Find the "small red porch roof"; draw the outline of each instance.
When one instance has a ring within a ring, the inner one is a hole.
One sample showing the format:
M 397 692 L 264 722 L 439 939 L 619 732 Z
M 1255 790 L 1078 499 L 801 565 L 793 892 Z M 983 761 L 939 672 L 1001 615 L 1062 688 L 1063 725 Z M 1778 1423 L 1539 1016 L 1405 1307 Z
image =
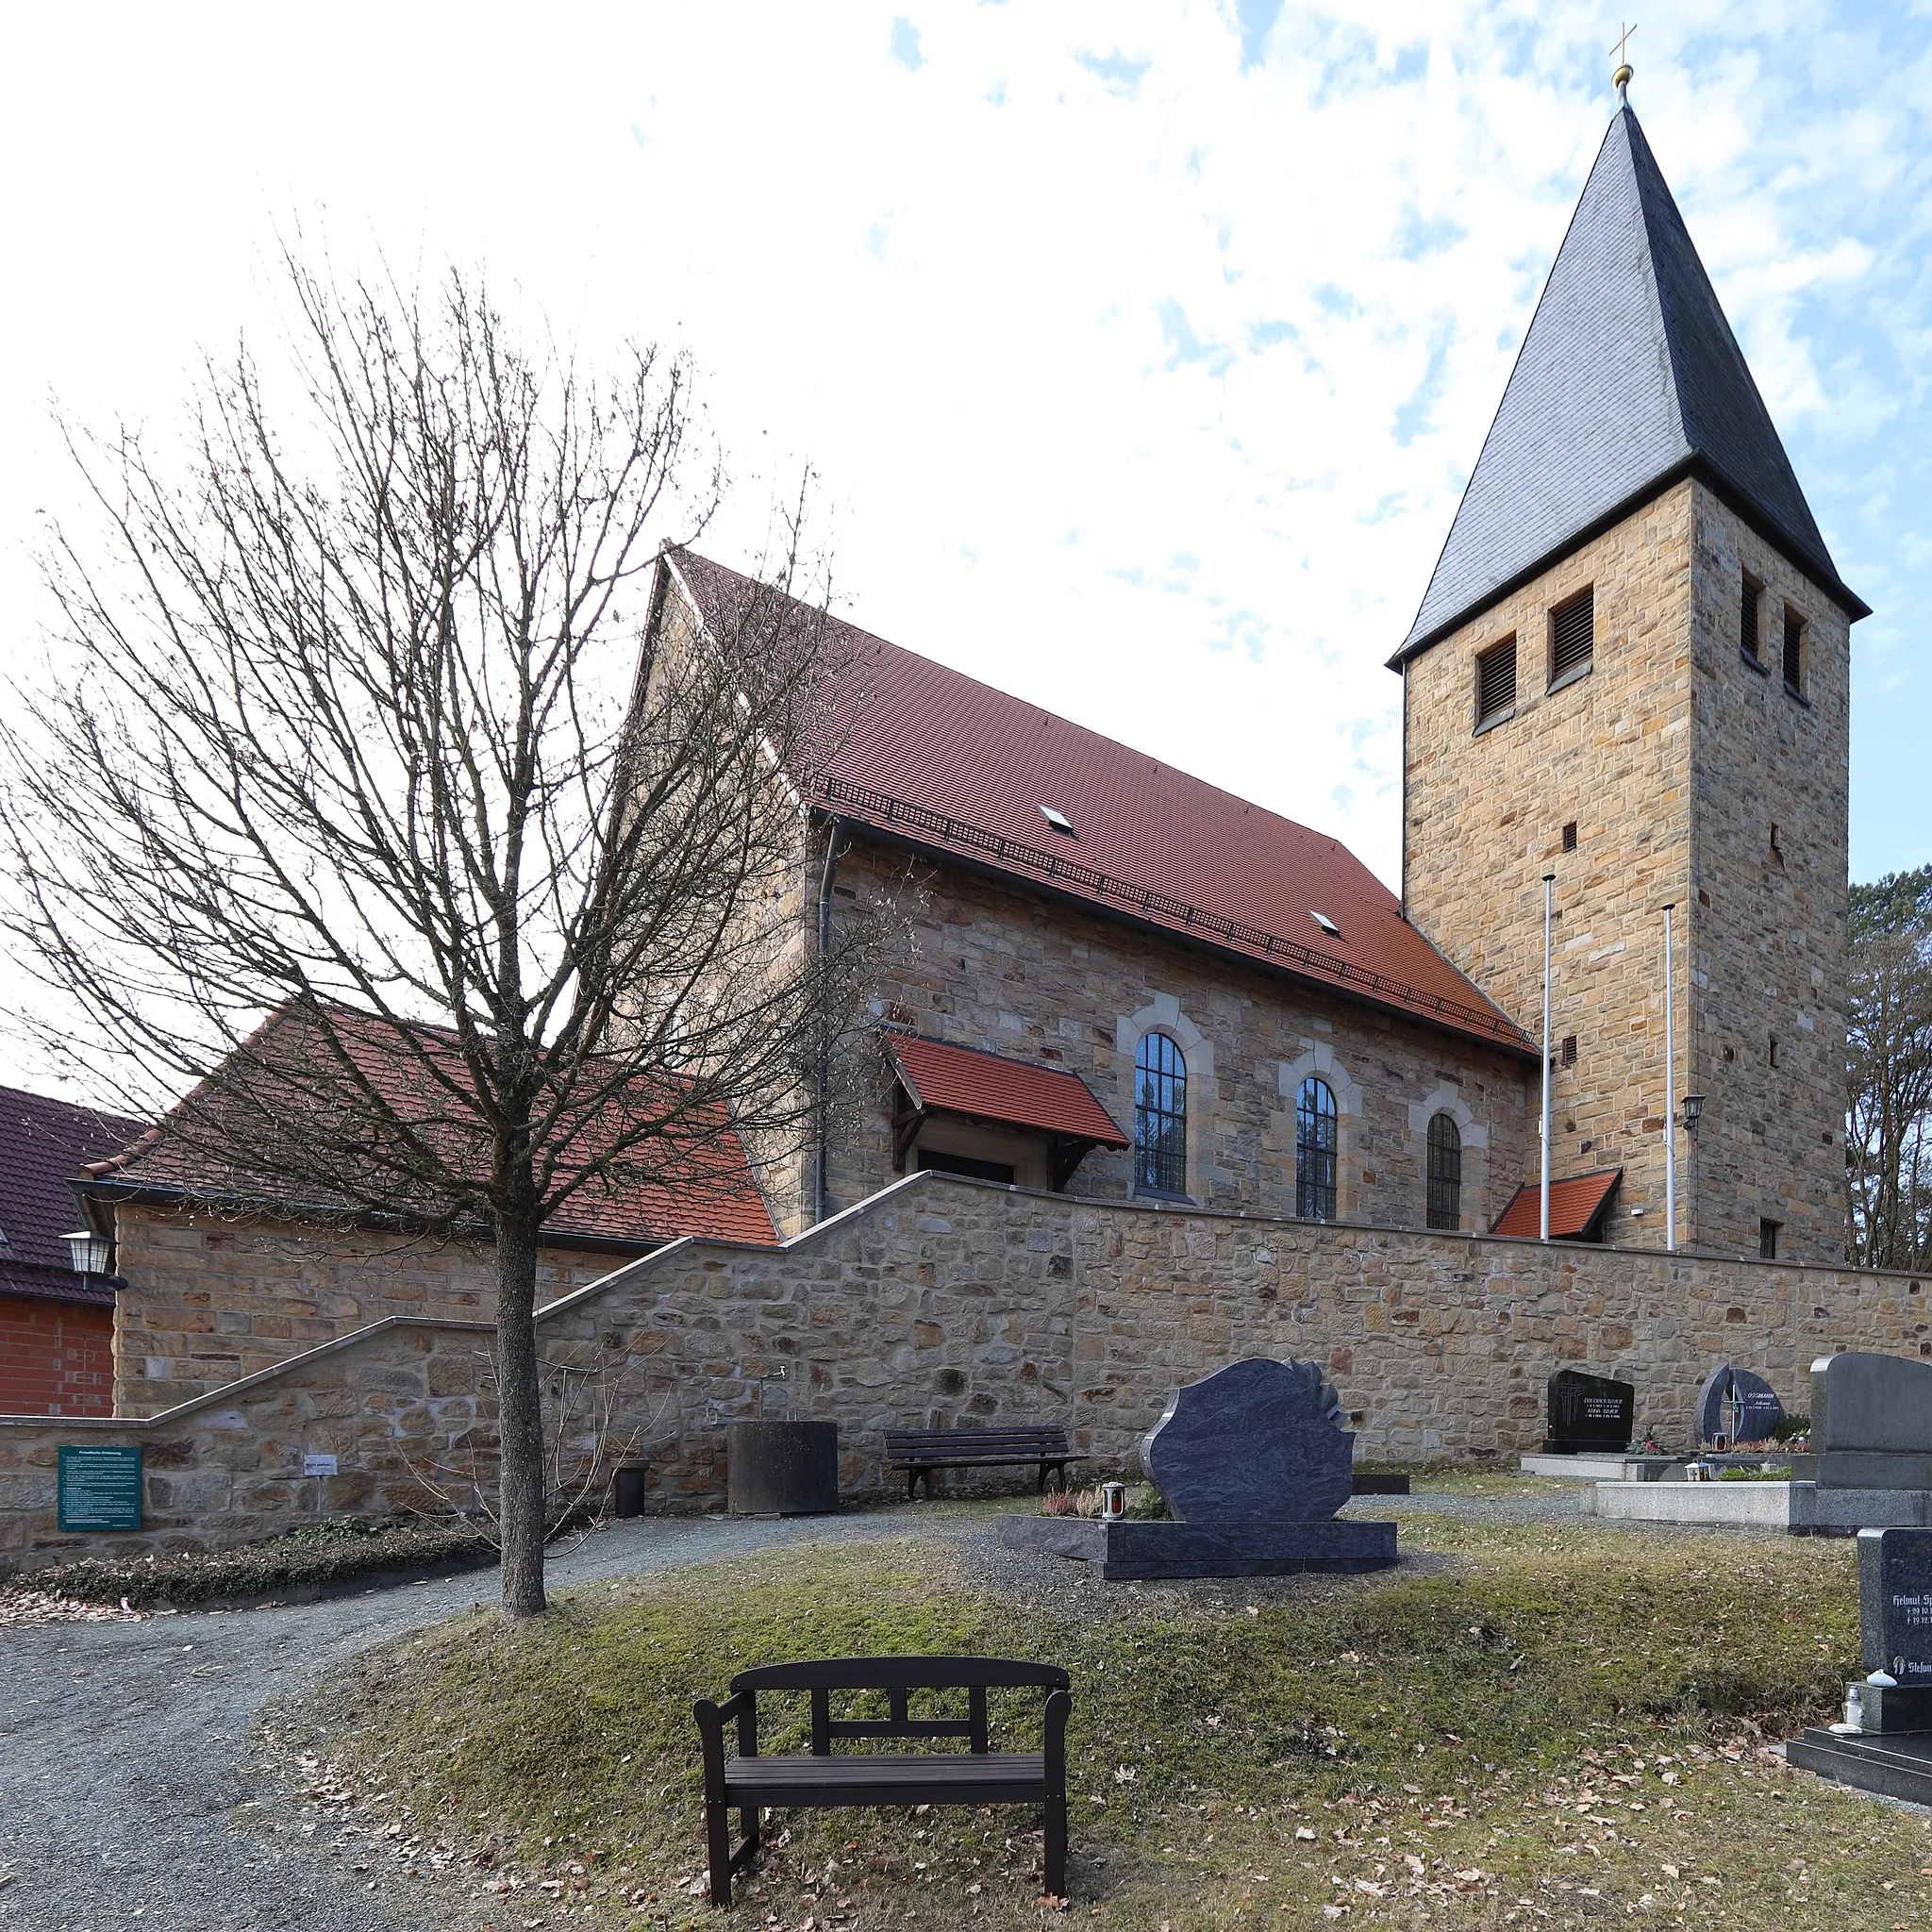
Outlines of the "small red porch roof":
M 1624 1172 L 1621 1167 L 1552 1181 L 1550 1191 L 1550 1238 L 1574 1241 L 1594 1239 Z M 1541 1235 L 1541 1191 L 1538 1184 L 1524 1184 L 1519 1189 L 1491 1228 L 1492 1234 L 1536 1239 Z
M 916 1108 L 945 1110 L 1073 1138 L 1106 1147 L 1124 1148 L 1131 1144 L 1078 1074 L 913 1036 L 889 1033 L 883 1036 L 885 1049 Z

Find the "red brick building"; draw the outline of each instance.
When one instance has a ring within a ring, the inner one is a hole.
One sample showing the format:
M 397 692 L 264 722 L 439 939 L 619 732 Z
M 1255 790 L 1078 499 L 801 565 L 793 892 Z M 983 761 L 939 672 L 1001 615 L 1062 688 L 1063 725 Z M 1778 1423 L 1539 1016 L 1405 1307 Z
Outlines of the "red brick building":
M 108 1246 L 91 1240 L 69 1240 L 85 1223 L 70 1183 L 86 1162 L 102 1158 L 127 1145 L 142 1130 L 142 1124 L 17 1090 L 0 1089 L 0 1414 L 105 1415 L 112 1412 L 113 1369 L 112 1345 L 116 1283 Z

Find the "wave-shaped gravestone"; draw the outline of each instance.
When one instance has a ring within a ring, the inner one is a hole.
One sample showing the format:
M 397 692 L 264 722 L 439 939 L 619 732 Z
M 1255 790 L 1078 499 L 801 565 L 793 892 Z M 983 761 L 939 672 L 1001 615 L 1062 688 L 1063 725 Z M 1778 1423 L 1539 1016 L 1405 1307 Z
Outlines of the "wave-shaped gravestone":
M 1786 1416 L 1782 1405 L 1768 1382 L 1752 1372 L 1724 1364 L 1714 1370 L 1700 1389 L 1695 1414 L 1697 1443 L 1712 1443 L 1721 1438 L 1731 1444 L 1767 1441 Z
M 1176 1391 L 1141 1447 L 1142 1464 L 1178 1520 L 1192 1524 L 1326 1521 L 1351 1497 L 1354 1434 L 1341 1426 L 1338 1398 L 1315 1363 L 1249 1357 Z

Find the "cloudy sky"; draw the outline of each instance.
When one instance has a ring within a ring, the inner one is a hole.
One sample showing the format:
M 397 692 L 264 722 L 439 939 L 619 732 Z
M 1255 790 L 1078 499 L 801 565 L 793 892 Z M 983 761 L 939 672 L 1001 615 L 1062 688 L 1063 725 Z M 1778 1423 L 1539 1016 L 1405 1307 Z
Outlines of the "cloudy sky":
M 0 314 L 0 575 L 10 658 L 33 641 L 41 607 L 28 552 L 37 515 L 72 502 L 48 401 L 91 423 L 172 421 L 200 351 L 268 333 L 275 237 L 299 227 L 342 265 L 475 263 L 585 348 L 638 335 L 691 351 L 738 488 L 709 547 L 726 562 L 754 555 L 774 491 L 813 464 L 846 616 L 1340 836 L 1391 881 L 1397 848 L 1398 682 L 1381 667 L 1408 625 L 1609 113 L 1614 17 L 1594 7 L 1363 3 L 1316 9 L 1261 0 L 696 6 L 637 0 L 625 7 L 42 8 L 11 19 L 9 109 L 0 129 L 11 299 Z M 1932 607 L 1932 6 L 1676 5 L 1637 20 L 1633 97 L 1845 577 L 1878 611 L 1855 630 L 1853 868 L 1857 877 L 1932 859 L 1919 781 L 1932 708 L 1925 611 Z

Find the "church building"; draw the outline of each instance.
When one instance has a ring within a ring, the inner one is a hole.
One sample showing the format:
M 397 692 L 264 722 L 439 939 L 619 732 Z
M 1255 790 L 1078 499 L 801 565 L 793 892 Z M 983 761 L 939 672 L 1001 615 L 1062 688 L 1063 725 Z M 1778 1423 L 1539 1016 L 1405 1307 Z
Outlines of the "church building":
M 1552 878 L 1552 1238 L 1666 1247 L 1666 1117 L 1677 1113 L 1676 1246 L 1774 1259 L 1836 1260 L 1842 1245 L 1849 625 L 1868 609 L 1840 579 L 1636 116 L 1623 104 L 1610 124 L 1414 623 L 1390 662 L 1404 681 L 1403 890 L 1392 894 L 1336 841 L 850 625 L 839 641 L 866 691 L 861 722 L 816 782 L 797 861 L 800 941 L 918 877 L 909 944 L 875 991 L 871 1028 L 851 1041 L 867 1111 L 760 1176 L 775 1224 L 790 1236 L 921 1167 L 1076 1194 L 1443 1231 L 1539 1234 L 1544 877 Z M 747 580 L 687 551 L 661 559 L 652 623 L 723 635 Z M 1674 990 L 1665 982 L 1664 908 L 1674 918 Z

